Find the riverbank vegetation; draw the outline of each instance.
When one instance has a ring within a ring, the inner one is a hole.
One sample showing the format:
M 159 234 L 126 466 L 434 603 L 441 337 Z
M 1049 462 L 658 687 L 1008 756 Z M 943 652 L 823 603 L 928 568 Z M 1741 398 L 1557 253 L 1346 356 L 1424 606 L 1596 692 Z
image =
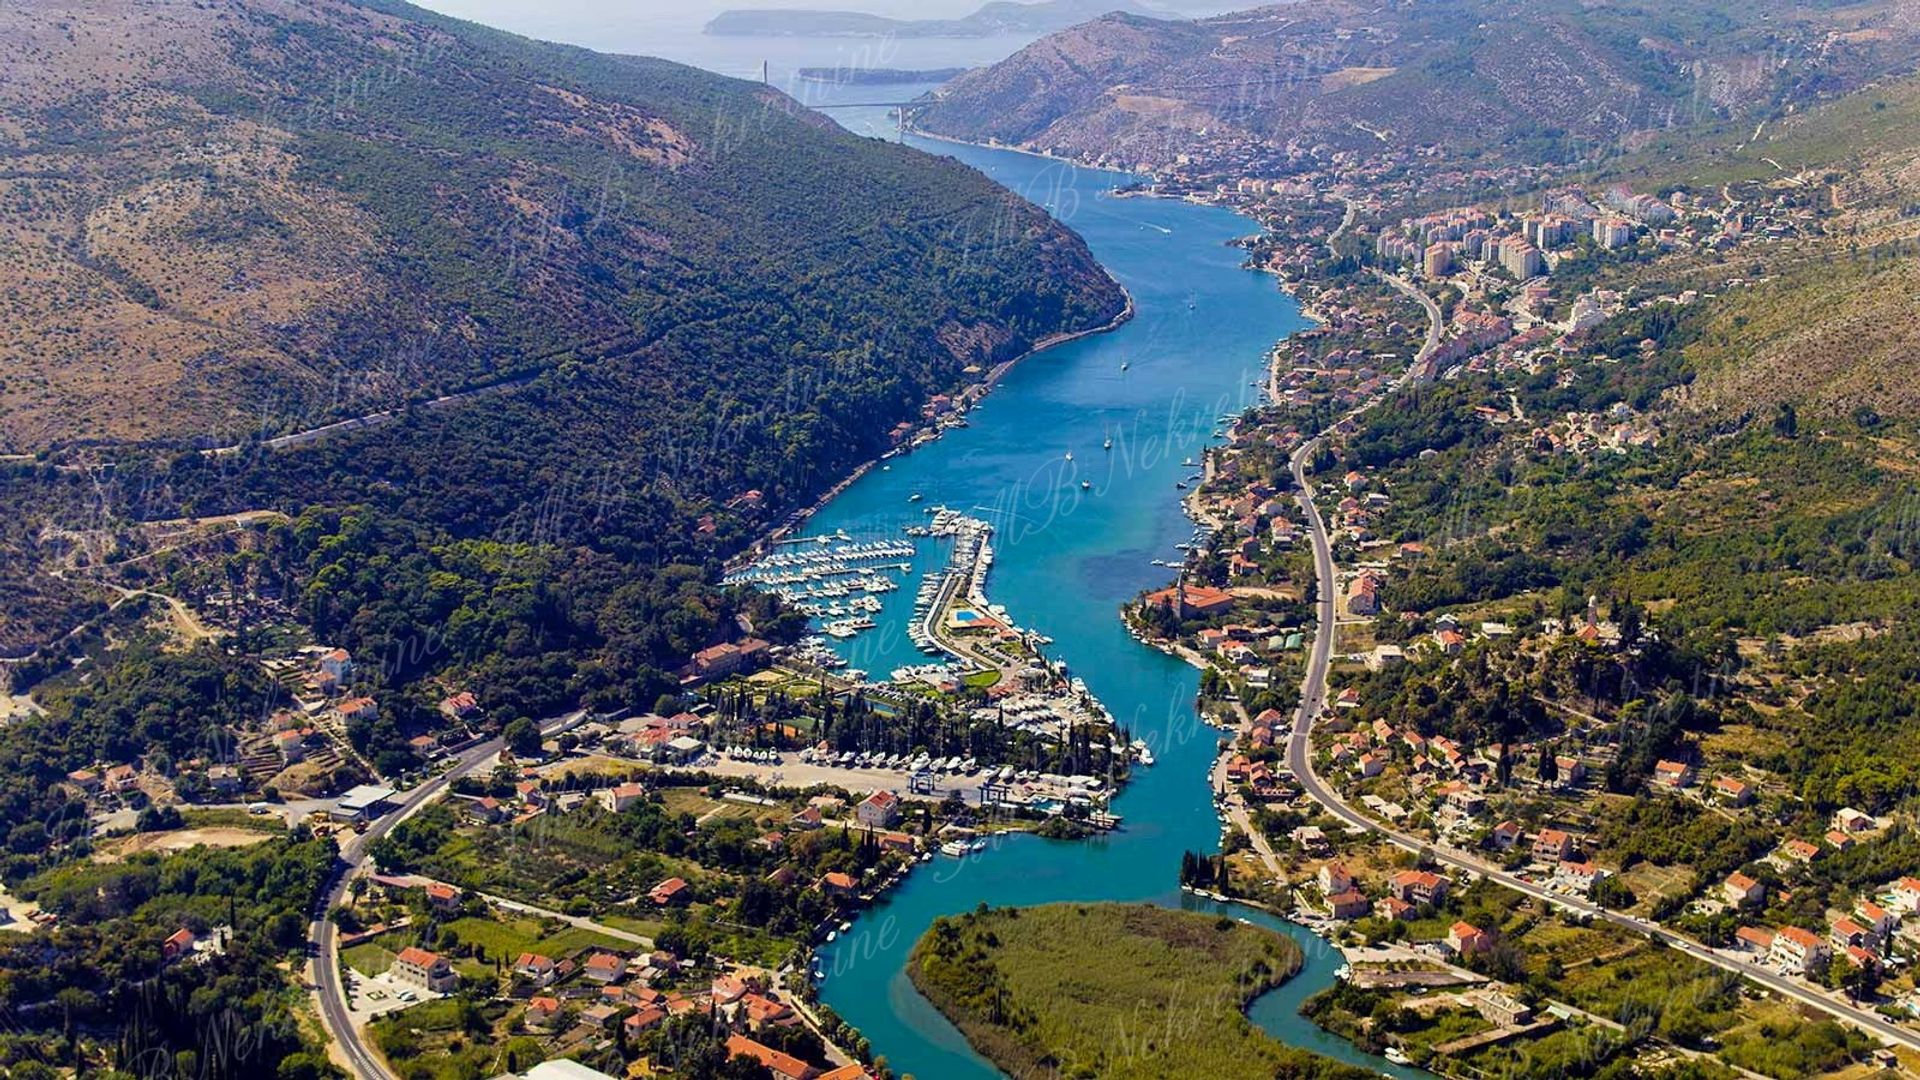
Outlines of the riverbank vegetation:
M 1277 933 L 1225 918 L 1143 905 L 1098 904 L 987 910 L 937 920 L 914 948 L 907 967 L 914 984 L 998 1067 L 1015 1077 L 1143 1078 L 1177 1076 L 1268 1078 L 1275 1076 L 1356 1080 L 1368 1073 L 1280 1044 L 1256 1029 L 1243 1013 L 1249 1001 L 1292 975 L 1301 964 L 1299 946 Z

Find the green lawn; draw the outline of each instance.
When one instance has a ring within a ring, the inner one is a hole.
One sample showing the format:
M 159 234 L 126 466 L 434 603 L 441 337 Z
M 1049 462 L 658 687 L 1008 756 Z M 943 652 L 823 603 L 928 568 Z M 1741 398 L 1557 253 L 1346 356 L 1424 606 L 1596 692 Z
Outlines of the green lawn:
M 357 945 L 343 951 L 342 955 L 347 964 L 354 970 L 369 976 L 379 974 L 388 970 L 397 954 L 375 941 Z
M 595 921 L 614 928 L 651 938 L 657 936 L 668 924 L 661 920 L 646 919 L 616 914 L 609 914 L 598 917 Z

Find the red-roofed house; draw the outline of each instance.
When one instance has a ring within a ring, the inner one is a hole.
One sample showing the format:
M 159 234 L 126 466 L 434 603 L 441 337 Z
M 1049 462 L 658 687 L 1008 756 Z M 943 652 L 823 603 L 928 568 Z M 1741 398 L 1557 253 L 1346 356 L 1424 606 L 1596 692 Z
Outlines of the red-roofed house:
M 342 718 L 348 720 L 372 720 L 378 715 L 377 705 L 373 698 L 361 696 L 344 700 L 337 705 L 337 710 Z
M 525 979 L 536 987 L 550 986 L 557 976 L 557 968 L 553 960 L 543 955 L 527 952 L 519 955 L 515 962 L 513 969 L 514 974 Z
M 1874 943 L 1874 936 L 1869 929 L 1848 916 L 1842 916 L 1832 921 L 1830 929 L 1832 938 L 1836 944 L 1853 947 L 1866 947 Z
M 424 988 L 435 993 L 451 992 L 457 982 L 457 976 L 446 959 L 432 952 L 416 947 L 407 947 L 397 955 L 390 968 L 390 974 L 399 981 Z
M 746 996 L 751 988 L 743 979 L 732 975 L 720 975 L 712 980 L 710 987 L 711 997 L 715 1005 L 730 1005 Z
M 757 1029 L 769 1025 L 788 1026 L 799 1022 L 794 1010 L 784 1002 L 758 993 L 749 993 L 740 1000 L 750 1028 Z
M 1390 896 L 1381 899 L 1375 906 L 1376 912 L 1391 921 L 1401 921 L 1413 919 L 1417 913 L 1416 906 L 1397 897 Z
M 1554 881 L 1556 885 L 1577 895 L 1586 896 L 1590 895 L 1595 884 L 1608 875 L 1606 870 L 1590 862 L 1563 861 L 1555 868 Z
M 1789 926 L 1777 932 L 1768 952 L 1769 960 L 1790 974 L 1807 975 L 1818 971 L 1829 955 L 1828 947 L 1818 936 L 1802 928 Z
M 668 1012 L 656 1005 L 643 1005 L 623 1021 L 623 1027 L 630 1036 L 636 1036 L 665 1020 Z
M 1558 862 L 1568 858 L 1574 850 L 1572 838 L 1567 832 L 1555 829 L 1543 829 L 1535 839 L 1532 849 L 1535 858 L 1543 861 Z
M 1463 921 L 1456 921 L 1449 930 L 1446 940 L 1448 945 L 1458 956 L 1469 956 L 1490 949 L 1493 944 L 1491 934 Z
M 617 954 L 609 952 L 597 952 L 588 958 L 583 966 L 583 974 L 588 978 L 603 984 L 615 982 L 624 977 L 627 971 L 627 961 Z
M 1691 764 L 1669 760 L 1662 760 L 1656 763 L 1653 779 L 1657 785 L 1675 789 L 1684 788 L 1691 785 L 1694 779 L 1694 771 Z
M 596 793 L 601 804 L 610 812 L 619 813 L 644 800 L 646 795 L 646 788 L 638 783 L 630 782 L 603 789 Z
M 461 691 L 448 695 L 439 702 L 438 709 L 442 714 L 450 719 L 460 720 L 465 719 L 478 712 L 479 707 L 476 697 L 471 692 Z
M 660 908 L 690 902 L 692 898 L 690 884 L 678 877 L 672 877 L 654 886 L 648 893 L 649 901 Z
M 1819 855 L 1820 849 L 1815 845 L 1804 840 L 1795 839 L 1784 842 L 1780 849 L 1782 855 L 1790 860 L 1802 863 L 1810 863 Z
M 1391 891 L 1393 895 L 1406 902 L 1418 905 L 1427 905 L 1438 903 L 1447 893 L 1447 879 L 1430 871 L 1408 870 L 1396 874 L 1391 881 Z
M 561 1001 L 551 996 L 535 996 L 529 1000 L 524 1016 L 525 1022 L 530 1026 L 540 1028 L 551 1028 L 559 1021 L 562 1011 Z
M 872 828 L 889 829 L 898 822 L 900 815 L 900 798 L 891 791 L 882 790 L 874 792 L 856 807 L 856 820 L 861 824 Z
M 1891 912 L 1872 901 L 1863 899 L 1856 906 L 1856 914 L 1864 921 L 1877 937 L 1886 937 L 1898 927 L 1898 917 Z
M 1723 883 L 1722 890 L 1723 897 L 1730 906 L 1740 908 L 1758 905 L 1765 899 L 1765 885 L 1750 876 L 1735 871 L 1727 877 Z
M 1323 865 L 1316 874 L 1316 882 L 1323 894 L 1329 896 L 1352 889 L 1352 876 L 1342 863 L 1330 862 Z
M 1338 919 L 1358 919 L 1366 916 L 1372 908 L 1365 894 L 1350 889 L 1346 891 L 1333 894 L 1327 898 L 1332 917 Z
M 1743 926 L 1736 929 L 1734 934 L 1736 946 L 1745 950 L 1764 955 L 1769 953 L 1776 935 L 1771 931 L 1764 928 Z
M 729 1057 L 746 1057 L 758 1062 L 781 1080 L 817 1080 L 820 1070 L 789 1054 L 773 1049 L 742 1035 L 736 1034 L 728 1037 L 726 1048 Z
M 1555 764 L 1558 775 L 1558 783 L 1564 787 L 1576 787 L 1582 784 L 1586 777 L 1586 765 L 1580 758 L 1567 755 L 1558 755 L 1555 759 Z
M 1713 793 L 1725 804 L 1736 807 L 1745 806 L 1753 800 L 1752 786 L 1740 780 L 1729 777 L 1719 777 L 1712 782 Z

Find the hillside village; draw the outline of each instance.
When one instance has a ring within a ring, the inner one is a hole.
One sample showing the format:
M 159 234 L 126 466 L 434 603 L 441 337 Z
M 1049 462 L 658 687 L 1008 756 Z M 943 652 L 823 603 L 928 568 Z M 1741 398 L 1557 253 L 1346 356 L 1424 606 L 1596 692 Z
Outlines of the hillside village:
M 1657 651 L 1648 613 L 1616 596 L 1484 605 L 1443 600 L 1463 557 L 1497 522 L 1479 502 L 1437 494 L 1421 473 L 1472 448 L 1479 462 L 1507 455 L 1579 469 L 1654 458 L 1672 438 L 1660 399 L 1580 391 L 1612 367 L 1651 361 L 1687 312 L 1754 283 L 1738 276 L 1700 279 L 1700 260 L 1821 238 L 1829 218 L 1795 180 L 1657 197 L 1620 186 L 1551 189 L 1527 210 L 1451 207 L 1375 223 L 1395 196 L 1332 172 L 1323 177 L 1201 186 L 1164 176 L 1151 190 L 1245 208 L 1287 239 L 1250 241 L 1251 262 L 1276 272 L 1319 323 L 1274 352 L 1269 407 L 1244 418 L 1208 456 L 1189 507 L 1205 531 L 1176 586 L 1142 597 L 1131 618 L 1149 639 L 1206 667 L 1202 708 L 1228 732 L 1215 782 L 1227 828 L 1224 859 L 1191 867 L 1196 888 L 1259 898 L 1337 936 L 1350 958 L 1345 987 L 1320 1004 L 1315 1018 L 1371 1047 L 1396 1047 L 1440 1072 L 1477 1068 L 1612 1024 L 1584 982 L 1559 974 L 1571 955 L 1654 978 L 1648 946 L 1590 913 L 1612 909 L 1677 929 L 1699 950 L 1790 979 L 1812 994 L 1879 1003 L 1882 1013 L 1919 1019 L 1919 855 L 1903 818 L 1843 804 L 1814 819 L 1798 808 L 1794 782 L 1743 756 L 1716 758 L 1710 740 L 1651 740 L 1644 715 L 1595 714 L 1581 675 Z M 1315 570 L 1288 459 L 1325 429 L 1307 464 L 1339 573 L 1330 711 L 1312 732 L 1312 771 L 1398 843 L 1329 815 L 1288 768 L 1285 751 L 1297 695 L 1266 696 L 1266 669 L 1297 655 L 1312 617 L 1303 604 L 1269 620 L 1255 588 L 1311 599 Z M 1369 416 L 1372 405 L 1422 387 L 1450 387 L 1434 416 L 1392 430 Z M 1504 871 L 1538 890 L 1531 899 L 1409 852 L 1417 844 Z M 1712 822 L 1718 841 L 1681 857 L 1661 846 L 1683 822 Z M 1494 695 L 1499 718 L 1470 719 L 1430 704 L 1446 694 Z M 1688 723 L 1658 700 L 1648 705 L 1656 731 Z M 1421 1017 L 1381 1029 L 1382 999 Z M 1555 897 L 1566 897 L 1565 931 L 1546 932 Z M 1456 731 L 1516 730 L 1519 736 L 1466 738 Z M 1597 404 L 1540 408 L 1551 399 Z

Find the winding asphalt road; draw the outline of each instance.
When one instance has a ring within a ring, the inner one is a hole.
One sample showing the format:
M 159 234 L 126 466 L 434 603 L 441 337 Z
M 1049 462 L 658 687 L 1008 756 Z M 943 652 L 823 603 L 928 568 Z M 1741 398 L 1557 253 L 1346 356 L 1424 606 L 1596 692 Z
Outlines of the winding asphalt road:
M 505 741 L 497 738 L 472 747 L 455 759 L 453 766 L 409 791 L 396 808 L 341 845 L 334 876 L 324 892 L 310 922 L 309 937 L 320 1018 L 330 1040 L 337 1045 L 357 1080 L 397 1080 L 382 1058 L 366 1044 L 354 1023 L 340 970 L 339 935 L 326 913 L 344 900 L 352 878 L 366 866 L 368 845 L 442 795 L 454 780 L 467 775 L 502 749 Z M 542 724 L 543 737 L 555 735 L 579 723 L 587 715 L 583 709 Z
M 1607 909 L 1586 899 L 1545 889 L 1473 856 L 1388 827 L 1354 809 L 1314 772 L 1310 736 L 1313 725 L 1325 711 L 1328 675 L 1335 641 L 1337 575 L 1327 532 L 1304 470 L 1320 438 L 1299 446 L 1289 462 L 1314 551 L 1317 583 L 1317 627 L 1287 752 L 1288 766 L 1308 794 L 1334 815 L 1348 824 L 1374 832 L 1400 848 L 1428 854 L 1438 863 L 1482 877 L 1557 907 L 1612 923 L 1685 952 L 1699 960 L 1737 974 L 1773 992 L 1822 1011 L 1887 1042 L 1920 1050 L 1920 1034 L 1895 1024 L 1873 1012 L 1853 1006 L 1805 982 L 1789 978 L 1738 957 L 1726 955 L 1653 922 Z
M 1423 344 L 1409 370 L 1415 373 L 1414 381 L 1429 381 L 1438 373 L 1429 371 L 1421 374 L 1422 369 L 1439 346 L 1444 324 L 1441 311 L 1437 303 L 1425 292 L 1403 278 L 1375 269 L 1374 272 L 1379 278 L 1421 305 L 1427 314 L 1429 322 L 1428 331 Z

